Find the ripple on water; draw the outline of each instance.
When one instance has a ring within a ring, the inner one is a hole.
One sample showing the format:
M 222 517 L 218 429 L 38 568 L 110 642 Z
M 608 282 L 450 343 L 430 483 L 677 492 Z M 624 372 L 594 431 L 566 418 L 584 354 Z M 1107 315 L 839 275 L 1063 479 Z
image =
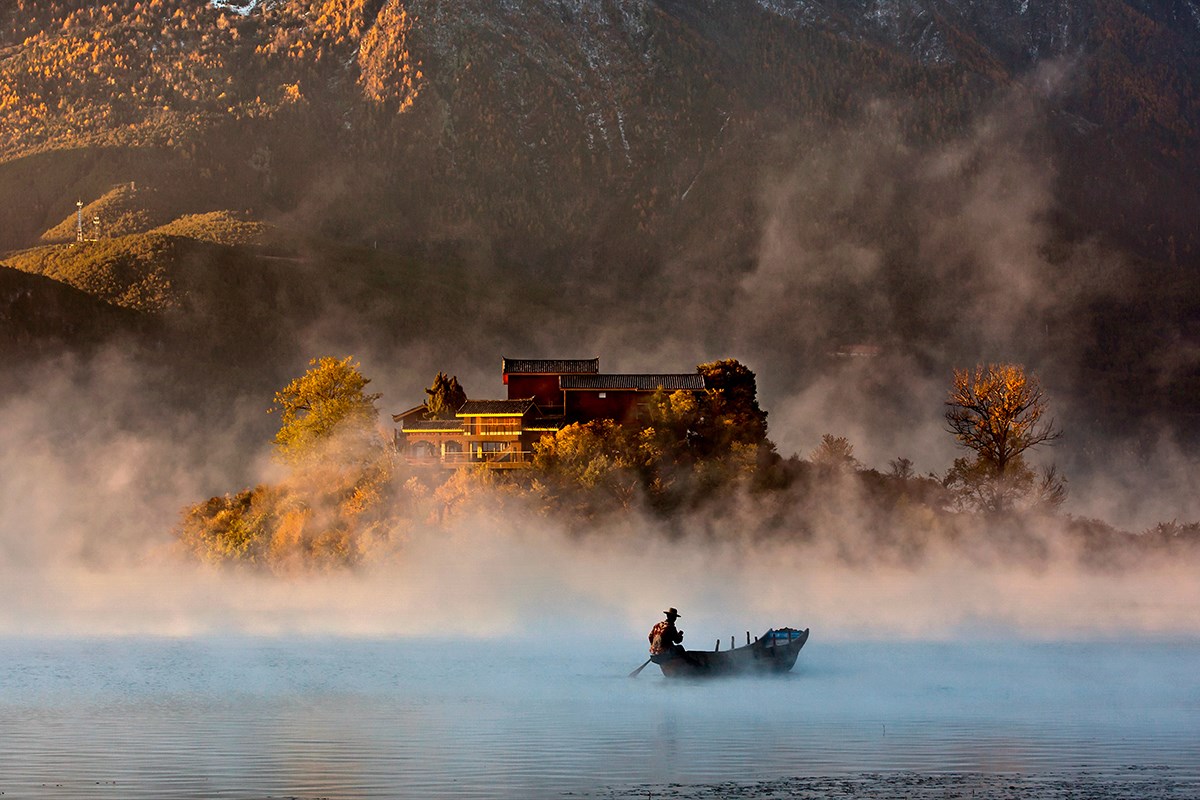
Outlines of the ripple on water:
M 619 661 L 604 653 L 531 653 L 524 644 L 488 643 L 486 671 L 468 658 L 446 659 L 444 643 L 424 641 L 244 640 L 9 641 L 0 653 L 0 785 L 5 800 L 35 798 L 325 797 L 329 798 L 613 796 L 702 796 L 707 787 L 734 786 L 747 797 L 804 796 L 840 781 L 915 792 L 925 785 L 999 791 L 1007 780 L 1032 781 L 1047 798 L 1075 783 L 1101 788 L 1115 798 L 1135 784 L 1148 793 L 1173 784 L 1183 797 L 1200 795 L 1200 680 L 1192 672 L 1200 644 L 946 645 L 847 643 L 805 649 L 796 673 L 781 679 L 673 685 L 647 669 L 637 681 L 624 678 L 639 653 Z

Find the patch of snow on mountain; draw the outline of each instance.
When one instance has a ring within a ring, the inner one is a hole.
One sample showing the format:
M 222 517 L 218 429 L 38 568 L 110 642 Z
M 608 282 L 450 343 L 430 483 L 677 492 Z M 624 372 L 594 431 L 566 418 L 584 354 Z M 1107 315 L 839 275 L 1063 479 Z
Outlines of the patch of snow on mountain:
M 763 9 L 776 15 L 793 19 L 800 19 L 805 11 L 805 4 L 796 0 L 758 0 L 758 5 Z
M 758 7 L 774 15 L 809 24 L 825 23 L 829 22 L 829 14 L 817 4 L 808 0 L 757 0 Z
M 899 4 L 893 0 L 878 0 L 873 4 L 874 8 L 867 8 L 867 16 L 881 29 L 893 31 L 897 28 L 900 17 L 900 11 Z
M 265 4 L 265 0 L 210 0 L 211 4 L 216 8 L 230 11 L 244 16 L 249 14 L 255 10 L 261 5 Z
M 946 41 L 943 33 L 934 20 L 928 20 L 922 28 L 914 46 L 916 53 L 922 62 L 928 64 L 945 64 L 954 62 L 954 56 Z

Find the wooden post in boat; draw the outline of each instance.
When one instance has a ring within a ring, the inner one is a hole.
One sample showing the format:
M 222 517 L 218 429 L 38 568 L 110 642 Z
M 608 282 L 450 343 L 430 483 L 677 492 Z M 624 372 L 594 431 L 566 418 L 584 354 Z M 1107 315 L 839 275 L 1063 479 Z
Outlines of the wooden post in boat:
M 720 639 L 718 639 L 717 641 L 716 639 L 715 651 L 719 653 L 720 647 Z
M 750 636 L 750 632 L 748 630 L 746 633 L 746 642 L 748 646 L 751 642 Z
M 735 636 L 731 636 L 731 643 L 730 648 L 731 650 L 736 648 L 735 640 Z

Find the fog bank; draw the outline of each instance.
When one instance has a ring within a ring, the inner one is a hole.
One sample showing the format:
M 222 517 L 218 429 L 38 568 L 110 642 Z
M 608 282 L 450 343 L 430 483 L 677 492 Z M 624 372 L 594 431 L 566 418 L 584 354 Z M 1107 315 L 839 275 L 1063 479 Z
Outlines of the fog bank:
M 667 545 L 633 530 L 581 542 L 536 522 L 470 518 L 446 530 L 422 530 L 389 559 L 352 571 L 282 577 L 248 571 L 210 569 L 162 554 L 133 563 L 92 565 L 68 556 L 18 564 L 7 560 L 0 574 L 6 588 L 0 610 L 0 632 L 5 634 L 74 635 L 142 634 L 180 636 L 220 633 L 337 635 L 383 637 L 417 635 L 487 637 L 549 635 L 565 639 L 608 638 L 637 642 L 666 606 L 680 607 L 690 647 L 711 648 L 715 639 L 784 626 L 811 627 L 820 639 L 942 639 L 956 637 L 1106 638 L 1127 635 L 1200 636 L 1200 587 L 1194 579 L 1195 564 L 1163 561 L 1116 573 L 1089 571 L 1060 560 L 1043 569 L 973 563 L 951 553 L 940 554 L 919 567 L 853 568 L 799 545 L 770 545 L 747 550 L 734 546 Z
M 660 521 L 635 516 L 583 535 L 530 510 L 494 514 L 486 499 L 444 524 L 399 533 L 359 570 L 278 578 L 245 570 L 216 570 L 187 561 L 175 548 L 171 531 L 186 505 L 280 477 L 269 453 L 268 397 L 235 387 L 184 403 L 162 401 L 171 368 L 107 350 L 91 360 L 65 359 L 39 365 L 19 389 L 0 391 L 0 633 L 189 635 L 210 632 L 419 635 L 464 629 L 485 637 L 553 630 L 565 636 L 606 635 L 637 641 L 665 606 L 680 607 L 692 646 L 781 625 L 812 627 L 822 637 L 942 637 L 1015 633 L 1029 637 L 1200 634 L 1200 589 L 1189 561 L 1147 558 L 1120 571 L 1085 570 L 1054 528 L 1038 532 L 1050 553 L 1029 562 L 935 547 L 914 565 L 850 564 L 830 542 L 869 547 L 870 532 L 848 497 L 845 518 L 817 519 L 818 537 L 751 542 L 740 535 L 768 513 L 752 496 L 721 512 L 722 535 L 668 541 Z M 1200 471 L 1195 454 L 1148 410 L 1136 430 L 1098 429 L 1097 389 L 1081 366 L 1100 349 L 1089 313 L 1095 303 L 1119 300 L 1132 284 L 1132 266 L 1094 241 L 1060 243 L 1051 236 L 1056 168 L 1048 156 L 1042 98 L 1070 77 L 1051 70 L 1002 98 L 959 139 L 919 150 L 880 118 L 784 138 L 777 172 L 761 177 L 759 242 L 745 263 L 700 274 L 695 265 L 721 263 L 705 242 L 690 242 L 641 282 L 599 287 L 520 310 L 520 287 L 504 286 L 493 262 L 465 269 L 479 314 L 437 320 L 433 335 L 401 317 L 385 337 L 361 308 L 327 308 L 300 339 L 296 364 L 263 364 L 265 373 L 301 374 L 308 356 L 355 354 L 381 398 L 381 419 L 417 404 L 436 370 L 458 375 L 471 398 L 501 397 L 500 357 L 596 357 L 605 371 L 687 372 L 703 361 L 734 356 L 756 372 L 771 437 L 784 457 L 811 452 L 825 432 L 849 438 L 861 463 L 885 471 L 891 458 L 910 458 L 918 474 L 942 474 L 959 454 L 941 419 L 952 368 L 982 361 L 1021 361 L 1042 378 L 1065 442 L 1034 460 L 1061 463 L 1073 489 L 1066 511 L 1139 531 L 1158 522 L 1200 520 Z M 412 283 L 412 302 L 435 306 L 459 288 Z M 682 520 L 676 530 L 712 529 L 712 519 Z M 869 345 L 869 357 L 838 357 L 852 345 Z M 1194 367 L 1194 354 L 1179 352 L 1178 371 Z

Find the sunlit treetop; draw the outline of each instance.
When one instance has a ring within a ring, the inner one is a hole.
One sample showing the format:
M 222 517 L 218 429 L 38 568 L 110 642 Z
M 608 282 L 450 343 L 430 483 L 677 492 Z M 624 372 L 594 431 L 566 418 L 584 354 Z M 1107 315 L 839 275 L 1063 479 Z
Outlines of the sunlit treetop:
M 310 360 L 310 369 L 302 376 L 292 381 L 275 395 L 271 412 L 281 412 L 281 426 L 274 439 L 279 456 L 285 461 L 296 462 L 311 454 L 336 433 L 351 435 L 369 434 L 373 432 L 378 413 L 374 403 L 381 395 L 365 393 L 364 389 L 370 381 L 362 375 L 351 355 L 339 360 L 328 356 Z
M 1048 404 L 1037 376 L 1027 374 L 1023 366 L 1014 364 L 980 364 L 974 370 L 956 369 L 947 402 L 946 418 L 950 431 L 963 446 L 976 452 L 979 459 L 1000 476 L 1024 451 L 1041 444 L 1051 442 L 1062 435 L 1052 420 L 1043 420 Z

